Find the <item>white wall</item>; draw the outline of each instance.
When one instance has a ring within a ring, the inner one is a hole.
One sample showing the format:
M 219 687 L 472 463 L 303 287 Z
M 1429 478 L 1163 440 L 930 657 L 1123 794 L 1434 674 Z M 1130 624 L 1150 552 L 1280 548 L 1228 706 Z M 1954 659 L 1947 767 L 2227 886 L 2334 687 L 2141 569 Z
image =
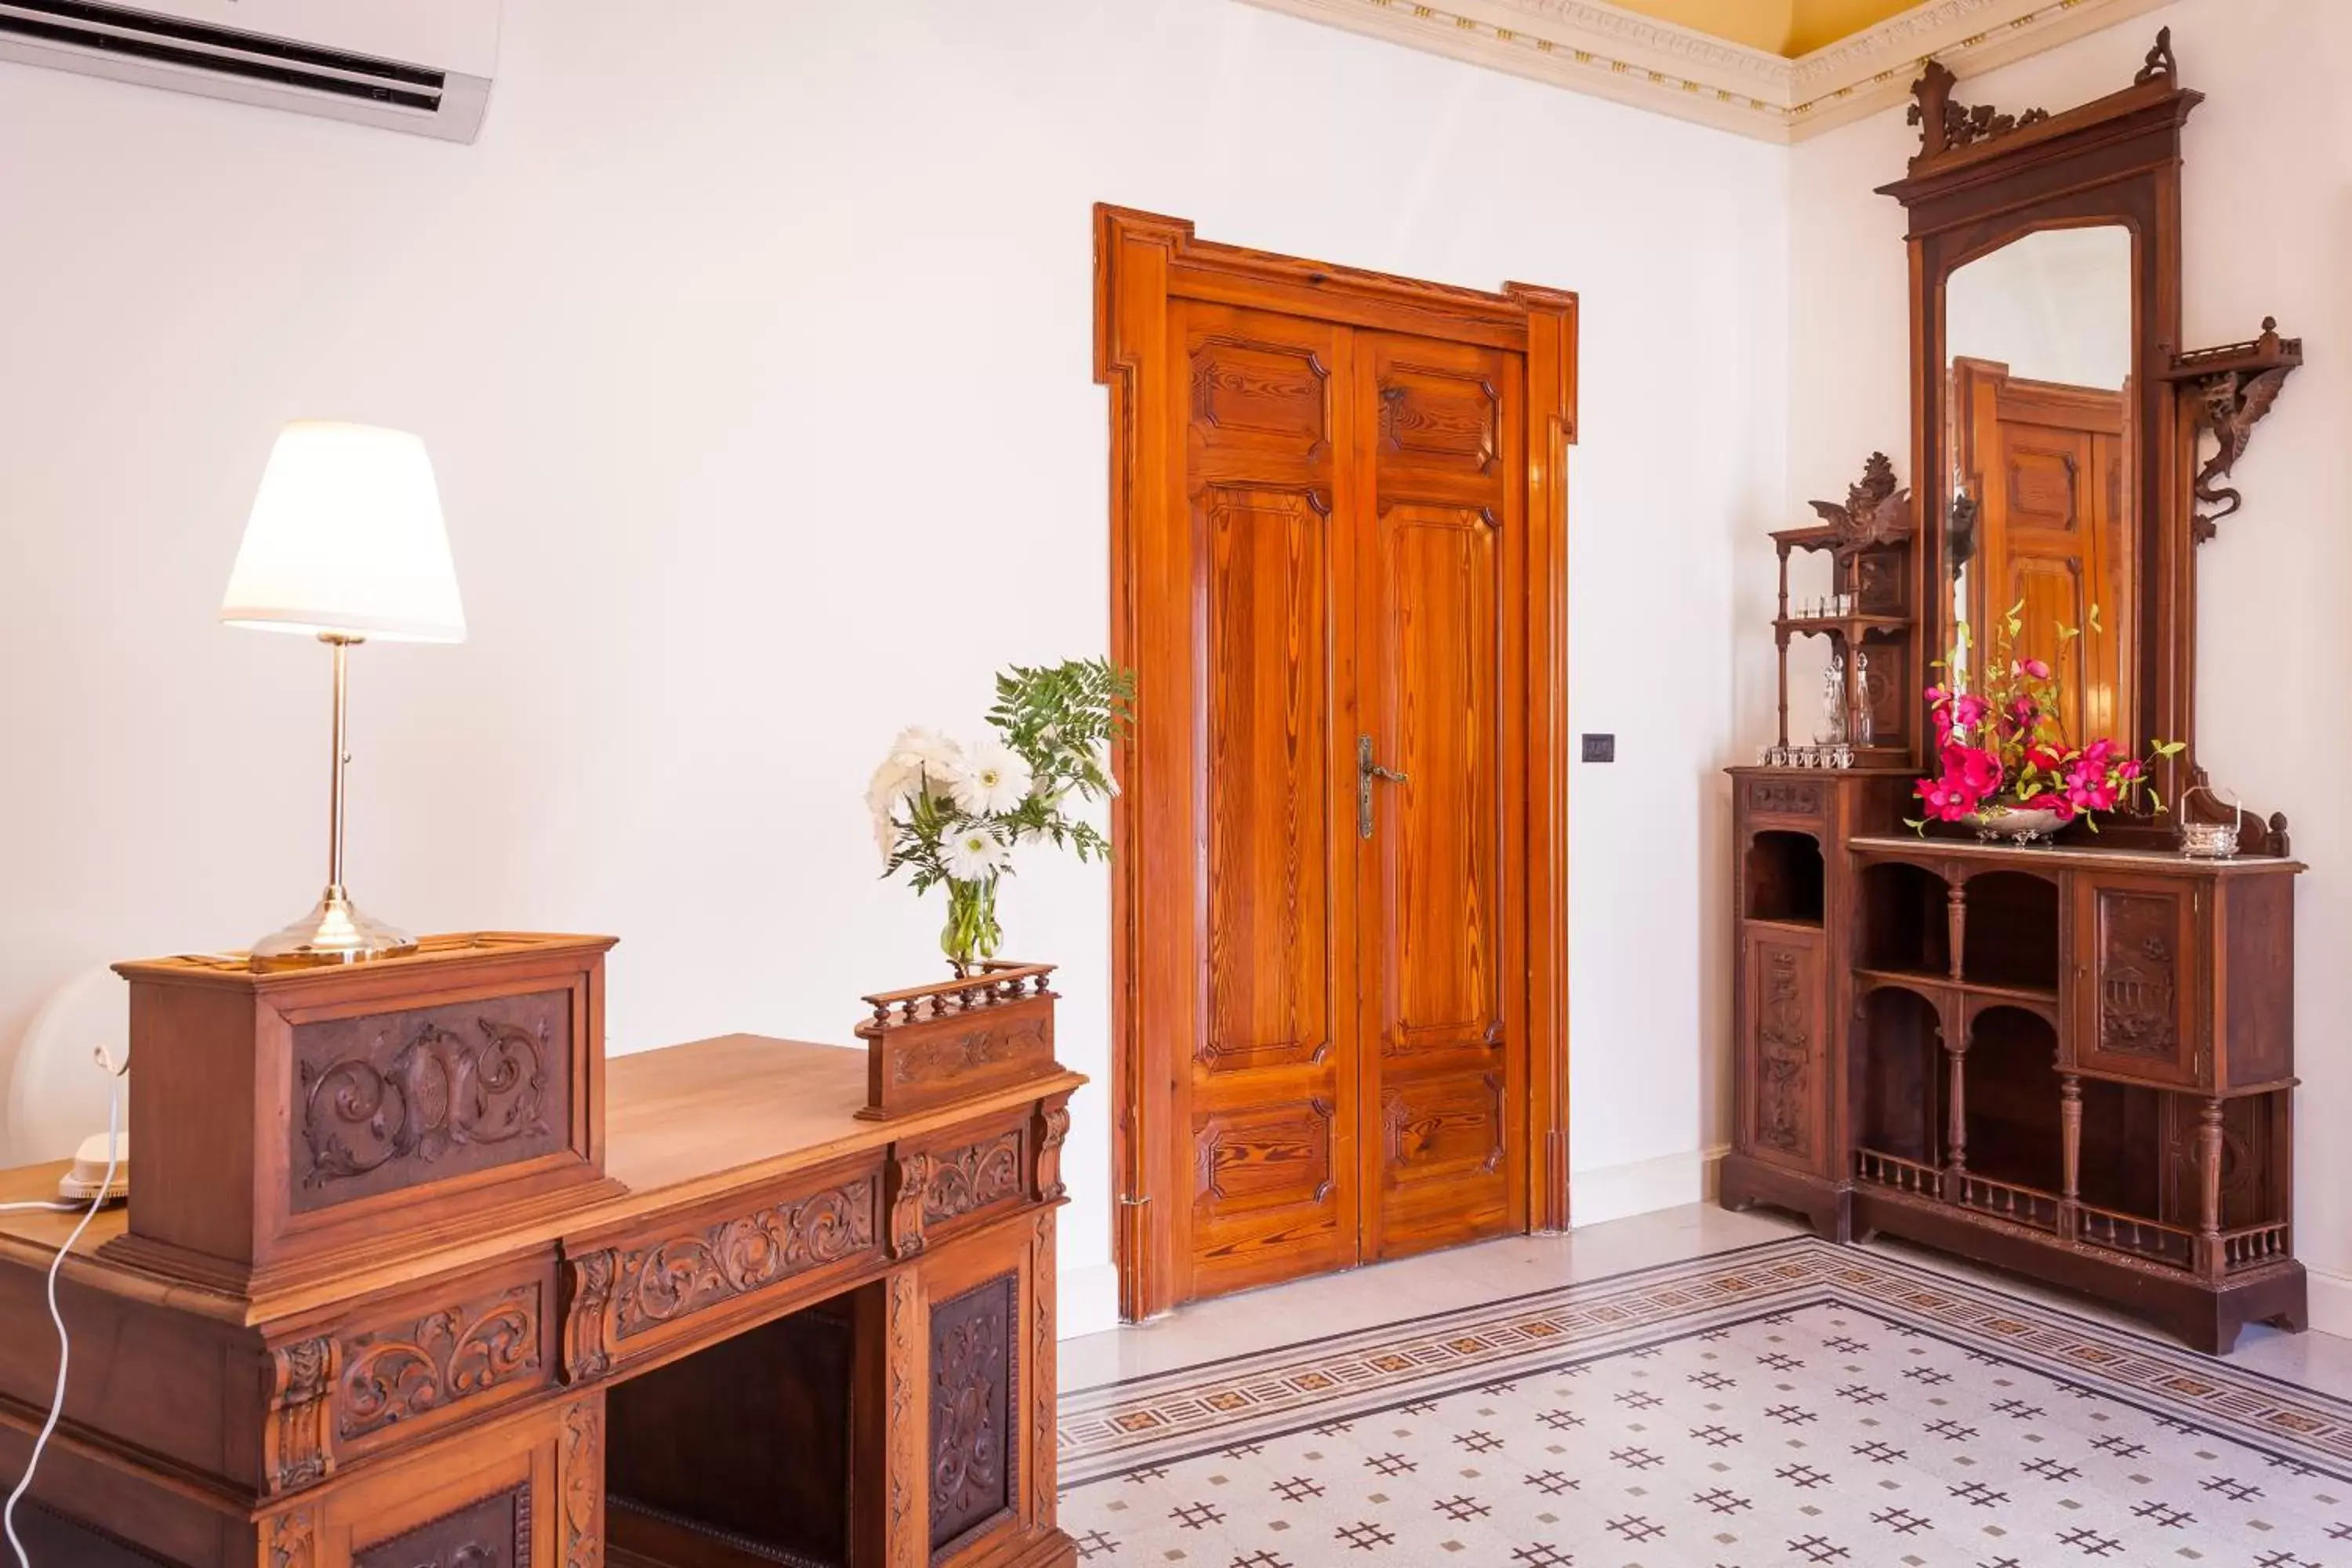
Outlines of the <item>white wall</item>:
M 2063 110 L 2127 84 L 2158 26 L 2170 25 L 2184 83 L 2210 95 L 2185 128 L 2185 331 L 2189 348 L 2252 337 L 2266 312 L 2307 339 L 2309 361 L 2289 384 L 2237 471 L 2247 505 L 2200 554 L 2200 754 L 2220 784 L 2293 819 L 2295 851 L 2313 867 L 2298 886 L 2296 1020 L 2304 1085 L 2298 1095 L 2297 1251 L 2315 1270 L 2314 1310 L 2321 1326 L 2352 1334 L 2352 1142 L 2335 1134 L 2352 1119 L 2352 1059 L 2343 1049 L 2341 1020 L 2352 1014 L 2352 973 L 2339 958 L 2352 942 L 2352 819 L 2343 808 L 2352 731 L 2341 720 L 2342 694 L 2352 679 L 2352 619 L 2343 610 L 2352 563 L 2344 498 L 2352 491 L 2352 292 L 2345 282 L 2352 242 L 2352 111 L 2336 75 L 2352 54 L 2352 7 L 2310 0 L 2189 0 L 1960 86 L 1966 102 Z M 1917 137 L 1893 110 L 1795 148 L 1792 164 L 1789 509 L 1812 495 L 1838 494 L 1865 451 L 1881 447 L 1907 467 L 1906 277 L 1901 207 L 1872 188 L 1899 176 Z M 1742 732 L 1750 740 L 1770 724 L 1769 637 L 1746 629 L 1740 658 Z M 1752 539 L 1743 552 L 1740 601 L 1748 629 L 1769 597 L 1769 545 Z
M 298 913 L 319 884 L 326 660 L 312 646 L 217 627 L 212 617 L 270 437 L 288 416 L 354 417 L 421 431 L 437 460 L 473 636 L 462 647 L 366 647 L 356 656 L 352 883 L 369 906 L 420 930 L 499 925 L 620 932 L 609 982 L 614 1051 L 742 1029 L 846 1041 L 858 992 L 930 973 L 940 910 L 877 882 L 858 796 L 877 749 L 906 721 L 973 727 L 995 667 L 1100 650 L 1107 628 L 1105 395 L 1090 383 L 1090 204 L 1098 197 L 1194 217 L 1206 237 L 1485 287 L 1516 278 L 1583 291 L 1582 445 L 1572 464 L 1572 723 L 1619 733 L 1620 763 L 1577 773 L 1572 888 L 1575 1164 L 1590 1169 L 1686 1154 L 1717 1135 L 1726 819 L 1716 775 L 1733 728 L 1733 539 L 1768 525 L 1783 489 L 1786 152 L 1215 0 L 1040 0 L 845 6 L 706 0 L 679 26 L 673 8 L 613 0 L 509 0 L 499 80 L 481 142 L 467 148 L 0 64 L 0 1042 L 60 983 L 111 958 L 238 944 Z M 1007 892 L 1012 951 L 1065 963 L 1065 1058 L 1105 1082 L 1105 878 L 1037 859 Z M 1068 1328 L 1100 1326 L 1109 1314 L 1107 1111 L 1099 1086 L 1077 1101 L 1064 1267 Z

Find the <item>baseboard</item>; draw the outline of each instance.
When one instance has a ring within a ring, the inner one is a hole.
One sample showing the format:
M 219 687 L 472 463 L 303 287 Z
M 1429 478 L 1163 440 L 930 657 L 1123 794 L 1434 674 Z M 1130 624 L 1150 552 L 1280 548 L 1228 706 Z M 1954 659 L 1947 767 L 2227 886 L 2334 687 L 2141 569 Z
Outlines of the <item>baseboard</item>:
M 2328 1271 L 2306 1265 L 2309 1316 L 2309 1328 L 2338 1337 L 2352 1338 L 2352 1276 Z
M 1570 1173 L 1570 1226 L 1579 1228 L 1650 1212 L 1706 1201 L 1715 1194 L 1720 1162 L 1728 1147 L 1719 1145 L 1643 1161 Z
M 1056 1328 L 1057 1338 L 1070 1339 L 1118 1327 L 1118 1276 L 1115 1265 L 1107 1263 L 1095 1266 L 1060 1268 L 1057 1276 Z

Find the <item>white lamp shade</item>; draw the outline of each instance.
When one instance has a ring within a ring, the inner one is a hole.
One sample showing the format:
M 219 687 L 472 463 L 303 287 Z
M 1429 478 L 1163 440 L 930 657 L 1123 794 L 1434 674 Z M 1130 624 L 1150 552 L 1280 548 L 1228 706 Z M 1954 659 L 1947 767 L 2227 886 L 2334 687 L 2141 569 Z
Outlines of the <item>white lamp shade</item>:
M 334 633 L 392 640 L 457 642 L 466 637 L 463 612 L 431 462 L 421 438 L 408 433 L 360 425 L 304 421 L 287 424 L 278 437 L 259 487 L 220 610 L 220 620 L 238 626 L 310 634 Z

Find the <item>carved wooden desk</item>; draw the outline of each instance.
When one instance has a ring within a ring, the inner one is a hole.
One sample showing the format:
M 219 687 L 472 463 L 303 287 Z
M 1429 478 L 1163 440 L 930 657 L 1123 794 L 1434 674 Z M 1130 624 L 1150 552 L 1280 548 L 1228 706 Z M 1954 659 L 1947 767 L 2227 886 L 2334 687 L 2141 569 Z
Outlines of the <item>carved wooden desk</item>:
M 588 1568 L 600 1564 L 1015 1567 L 1075 1563 L 1074 1545 L 1055 1526 L 1054 1259 L 1059 1151 L 1078 1076 L 1060 1069 L 888 1123 L 867 1121 L 866 1053 L 735 1035 L 613 1060 L 604 1068 L 604 1178 L 539 1216 L 339 1261 L 330 1272 L 248 1289 L 192 1285 L 124 1258 L 122 1211 L 103 1215 L 65 1267 L 60 1296 L 75 1343 L 65 1420 L 43 1461 L 35 1497 L 71 1521 L 91 1563 L 118 1542 L 189 1568 Z M 41 1279 L 73 1215 L 0 1215 L 0 1475 L 19 1474 L 56 1370 Z M 59 1166 L 0 1173 L 0 1200 L 54 1195 Z

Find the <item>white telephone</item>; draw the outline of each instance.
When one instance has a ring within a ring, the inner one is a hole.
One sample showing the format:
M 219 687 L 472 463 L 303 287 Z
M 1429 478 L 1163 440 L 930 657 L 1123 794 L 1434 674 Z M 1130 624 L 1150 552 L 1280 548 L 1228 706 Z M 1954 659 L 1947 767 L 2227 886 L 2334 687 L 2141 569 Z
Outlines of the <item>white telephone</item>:
M 5 1062 L 5 1123 L 0 1129 L 0 1166 L 18 1166 L 71 1156 L 74 1166 L 58 1186 L 58 1197 L 80 1207 L 94 1200 L 107 1164 L 106 1129 L 110 1110 L 121 1110 L 116 1095 L 129 1034 L 127 986 L 108 968 L 95 966 L 72 977 L 45 1000 Z M 127 1192 L 127 1174 L 119 1170 L 105 1200 L 119 1203 Z M 96 1041 L 107 1044 L 105 1072 L 92 1072 L 91 1047 Z M 127 1165 L 129 1148 L 127 1121 L 118 1151 Z
M 103 1194 L 103 1202 L 108 1205 L 127 1201 L 130 1183 L 130 1139 L 127 1126 L 122 1131 L 118 1146 L 110 1135 L 102 1132 L 85 1139 L 78 1148 L 71 1168 L 58 1181 L 59 1199 L 76 1203 L 88 1203 Z M 110 1162 L 114 1167 L 111 1184 L 106 1181 Z

